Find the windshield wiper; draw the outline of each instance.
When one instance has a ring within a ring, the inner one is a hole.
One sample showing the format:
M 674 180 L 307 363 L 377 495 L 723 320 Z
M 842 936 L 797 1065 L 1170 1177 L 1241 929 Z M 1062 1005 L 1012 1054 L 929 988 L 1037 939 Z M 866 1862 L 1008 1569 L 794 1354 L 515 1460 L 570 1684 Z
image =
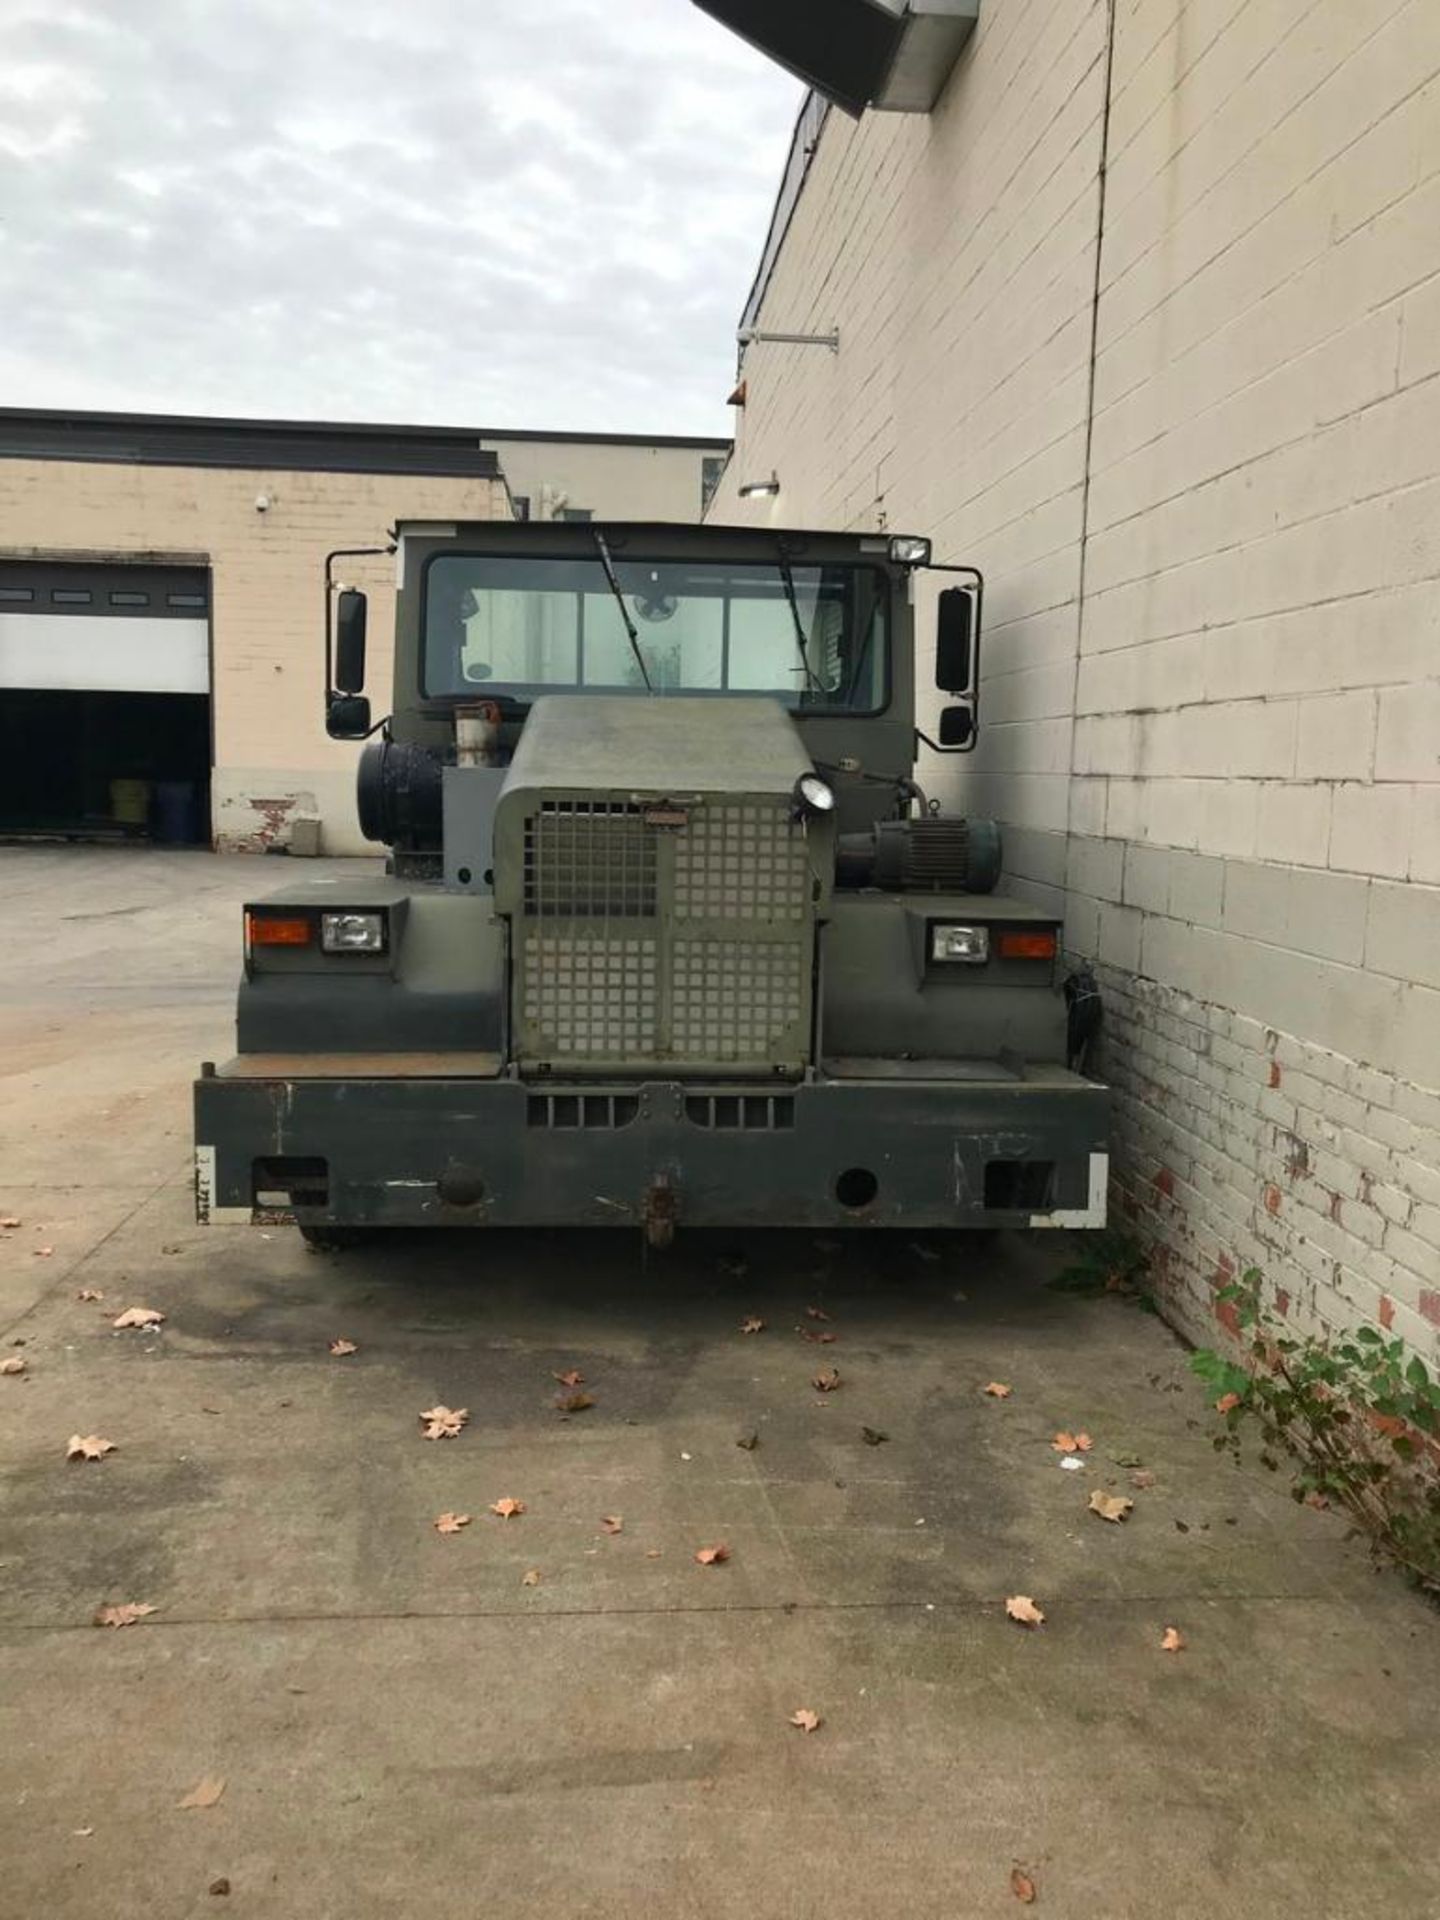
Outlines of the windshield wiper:
M 799 611 L 793 576 L 782 546 L 777 559 L 777 568 L 780 573 L 794 624 L 797 646 L 805 675 L 810 687 L 823 694 L 827 691 L 811 666 L 808 654 L 807 640 L 801 615 Z
M 648 691 L 653 692 L 653 686 L 639 644 L 637 630 L 632 621 L 615 572 L 608 544 L 602 531 L 597 527 L 590 530 L 609 586 L 620 612 L 632 653 Z

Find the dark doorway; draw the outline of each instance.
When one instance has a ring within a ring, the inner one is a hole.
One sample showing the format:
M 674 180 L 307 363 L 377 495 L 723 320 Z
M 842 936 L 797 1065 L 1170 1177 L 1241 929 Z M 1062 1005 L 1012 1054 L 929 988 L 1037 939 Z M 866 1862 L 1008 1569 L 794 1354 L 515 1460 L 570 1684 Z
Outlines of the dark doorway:
M 204 694 L 70 691 L 0 688 L 0 834 L 143 840 L 176 845 L 209 844 L 210 701 Z

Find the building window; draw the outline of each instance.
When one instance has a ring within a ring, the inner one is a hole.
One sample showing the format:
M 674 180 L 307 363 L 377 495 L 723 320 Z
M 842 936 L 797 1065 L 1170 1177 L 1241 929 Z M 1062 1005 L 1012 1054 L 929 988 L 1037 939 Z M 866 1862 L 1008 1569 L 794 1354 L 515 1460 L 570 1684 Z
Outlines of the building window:
M 583 523 L 590 522 L 593 518 L 593 510 L 580 507 L 566 507 L 559 509 L 556 517 L 560 522 Z
M 53 604 L 76 605 L 89 605 L 93 599 L 90 590 L 53 588 L 51 592 L 51 600 Z
M 531 517 L 531 501 L 529 496 L 523 495 L 517 495 L 512 498 L 514 516 L 517 521 L 528 522 Z
M 150 603 L 149 593 L 131 590 L 114 590 L 109 593 L 109 602 L 112 606 L 123 607 L 148 607 Z
M 0 602 L 31 602 L 34 598 L 34 590 L 27 587 L 13 587 L 5 586 L 0 588 Z
M 703 515 L 711 500 L 726 466 L 727 456 L 723 455 L 702 456 L 701 469 L 701 510 Z
M 173 608 L 204 610 L 207 603 L 204 594 L 172 593 L 167 594 L 167 605 Z

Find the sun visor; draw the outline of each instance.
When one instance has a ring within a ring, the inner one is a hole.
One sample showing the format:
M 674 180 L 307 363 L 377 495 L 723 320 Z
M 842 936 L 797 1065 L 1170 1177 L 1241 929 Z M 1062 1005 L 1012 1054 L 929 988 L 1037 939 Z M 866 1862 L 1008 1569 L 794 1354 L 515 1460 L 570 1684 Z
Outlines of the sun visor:
M 857 118 L 869 106 L 882 110 L 929 112 L 978 19 L 980 0 L 695 0 L 695 4 L 818 92 Z

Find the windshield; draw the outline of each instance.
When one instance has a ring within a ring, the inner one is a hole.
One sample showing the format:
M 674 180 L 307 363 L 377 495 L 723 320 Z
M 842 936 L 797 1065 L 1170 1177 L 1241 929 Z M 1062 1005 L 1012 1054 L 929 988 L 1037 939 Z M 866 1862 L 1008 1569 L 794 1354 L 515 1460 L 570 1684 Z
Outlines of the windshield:
M 883 572 L 863 566 L 722 562 L 651 562 L 613 557 L 623 612 L 599 559 L 526 559 L 444 554 L 433 557 L 426 571 L 423 689 L 427 696 L 492 694 L 526 702 L 543 693 L 569 690 L 644 691 L 647 676 L 654 692 L 766 694 L 794 708 L 872 712 L 885 705 L 887 678 L 887 584 Z M 627 634 L 625 614 L 635 629 L 639 660 Z

